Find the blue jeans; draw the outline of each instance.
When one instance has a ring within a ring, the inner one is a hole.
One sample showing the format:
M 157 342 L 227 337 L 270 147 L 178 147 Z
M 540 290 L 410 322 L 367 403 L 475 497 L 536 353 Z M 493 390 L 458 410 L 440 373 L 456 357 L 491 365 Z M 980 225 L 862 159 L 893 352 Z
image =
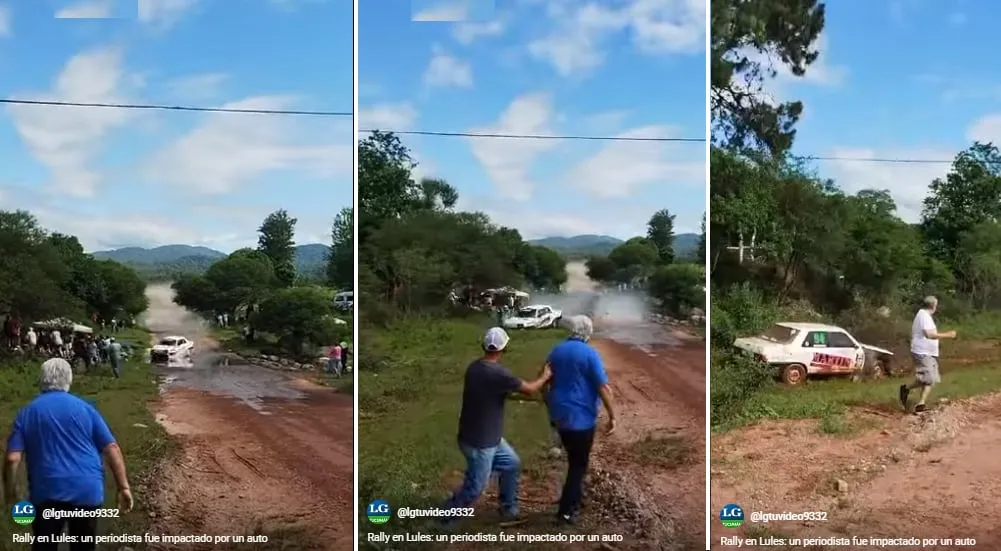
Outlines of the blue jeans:
M 121 359 L 115 356 L 111 356 L 110 358 L 113 372 L 116 378 L 120 378 L 121 374 L 120 369 Z
M 474 448 L 460 443 L 459 446 L 467 461 L 467 467 L 462 485 L 442 506 L 443 509 L 471 507 L 488 487 L 492 472 L 499 475 L 499 496 L 501 514 L 507 516 L 518 515 L 518 489 L 521 463 L 517 453 L 503 438 L 496 447 L 486 448 Z M 447 522 L 455 519 L 442 519 Z

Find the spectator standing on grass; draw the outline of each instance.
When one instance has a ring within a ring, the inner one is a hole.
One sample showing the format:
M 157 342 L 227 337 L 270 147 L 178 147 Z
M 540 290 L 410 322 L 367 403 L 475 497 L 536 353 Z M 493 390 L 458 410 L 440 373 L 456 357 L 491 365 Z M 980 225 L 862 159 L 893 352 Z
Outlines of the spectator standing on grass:
M 23 459 L 28 473 L 29 499 L 39 512 L 32 524 L 33 535 L 55 536 L 62 533 L 68 523 L 68 535 L 81 539 L 86 536 L 96 537 L 98 518 L 45 518 L 40 512 L 46 509 L 63 511 L 99 509 L 104 503 L 104 467 L 101 456 L 109 465 L 118 489 L 118 506 L 125 512 L 132 510 L 133 500 L 121 451 L 105 420 L 93 406 L 69 392 L 73 375 L 71 364 L 60 358 L 52 358 L 41 365 L 41 394 L 18 412 L 8 439 L 3 476 L 5 495 L 8 507 L 20 499 L 15 476 Z M 36 540 L 31 547 L 35 551 L 57 551 L 57 543 L 40 543 Z M 95 543 L 70 543 L 70 551 L 88 551 L 96 549 Z
M 333 373 L 340 378 L 342 369 L 342 348 L 339 343 L 331 347 L 328 360 L 328 371 Z
M 500 363 L 509 342 L 509 336 L 501 327 L 493 327 L 486 332 L 482 344 L 484 355 L 466 367 L 458 432 L 458 445 L 466 460 L 467 466 L 463 482 L 441 508 L 447 509 L 471 507 L 485 490 L 493 473 L 499 473 L 499 490 L 500 512 L 503 517 L 510 519 L 518 516 L 518 491 L 521 463 L 517 453 L 503 437 L 504 410 L 507 398 L 513 393 L 533 395 L 539 392 L 549 379 L 550 374 L 547 366 L 535 381 L 527 382 L 516 376 Z M 452 524 L 456 518 L 444 518 L 443 523 Z
M 951 339 L 956 337 L 956 331 L 939 332 L 933 317 L 937 310 L 938 300 L 933 296 L 929 296 L 924 299 L 922 308 L 918 310 L 912 323 L 911 344 L 911 352 L 915 368 L 915 381 L 909 385 L 900 385 L 899 390 L 899 399 L 906 412 L 910 391 L 921 388 L 920 399 L 913 410 L 918 413 L 926 410 L 926 401 L 933 386 L 941 381 L 938 359 L 939 355 L 939 339 Z
M 122 345 L 113 338 L 111 338 L 108 347 L 108 354 L 109 358 L 115 378 L 121 378 Z
M 341 365 L 342 363 L 342 370 L 346 371 L 348 367 L 348 358 L 350 351 L 349 347 L 348 347 L 346 342 L 342 341 L 340 343 L 342 358 Z
M 602 361 L 597 351 L 588 343 L 593 333 L 593 322 L 588 316 L 578 315 L 570 319 L 571 336 L 553 349 L 548 356 L 546 364 L 552 373 L 547 402 L 551 421 L 557 430 L 567 458 L 568 469 L 559 504 L 558 516 L 561 521 L 569 524 L 575 522 L 581 502 L 583 482 L 587 471 L 599 415 L 599 403 L 603 403 L 609 415 L 608 434 L 615 430 L 616 422 L 616 412 L 612 403 L 608 378 Z
M 33 351 L 37 347 L 38 341 L 38 336 L 33 327 L 29 327 L 26 333 L 26 339 L 29 349 Z

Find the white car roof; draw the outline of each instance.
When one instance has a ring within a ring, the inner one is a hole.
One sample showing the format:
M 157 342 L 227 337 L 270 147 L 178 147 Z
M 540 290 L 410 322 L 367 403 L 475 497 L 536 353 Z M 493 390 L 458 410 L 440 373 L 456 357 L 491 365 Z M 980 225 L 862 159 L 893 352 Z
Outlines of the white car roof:
M 533 310 L 543 308 L 551 308 L 551 307 L 547 305 L 537 304 L 532 304 L 534 305 L 530 305 L 520 308 L 524 310 L 528 309 Z
M 187 338 L 182 336 L 168 336 L 164 337 L 160 340 L 165 340 L 170 339 L 177 340 L 182 339 L 187 340 Z
M 814 323 L 786 322 L 777 322 L 776 325 L 792 329 L 803 331 L 838 331 L 847 332 L 842 328 L 828 324 Z

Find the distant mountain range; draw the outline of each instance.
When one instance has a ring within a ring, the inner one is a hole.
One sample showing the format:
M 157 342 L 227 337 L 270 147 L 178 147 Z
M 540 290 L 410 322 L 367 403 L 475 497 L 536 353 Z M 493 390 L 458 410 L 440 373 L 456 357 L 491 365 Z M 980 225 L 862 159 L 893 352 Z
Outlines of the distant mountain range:
M 227 254 L 207 247 L 177 244 L 151 248 L 133 247 L 93 252 L 93 256 L 98 259 L 111 259 L 134 267 L 143 274 L 153 277 L 161 275 L 167 276 L 179 273 L 202 273 L 215 262 L 227 256 Z M 297 271 L 302 274 L 313 274 L 323 271 L 330 247 L 323 244 L 304 244 L 295 247 L 295 260 Z
M 529 241 L 530 243 L 551 248 L 571 257 L 576 257 L 592 255 L 606 255 L 624 241 L 613 236 L 586 234 L 569 237 L 548 237 Z M 683 233 L 675 235 L 675 254 L 679 256 L 689 256 L 694 254 L 697 250 L 700 234 Z

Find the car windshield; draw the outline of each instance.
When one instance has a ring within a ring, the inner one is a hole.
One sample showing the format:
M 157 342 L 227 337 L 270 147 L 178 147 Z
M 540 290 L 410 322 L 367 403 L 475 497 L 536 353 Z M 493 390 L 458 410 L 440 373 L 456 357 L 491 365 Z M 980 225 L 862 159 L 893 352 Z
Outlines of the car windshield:
M 764 333 L 759 337 L 781 344 L 787 344 L 793 341 L 799 331 L 788 327 L 776 324 L 773 325 Z
M 162 339 L 160 342 L 161 345 L 170 346 L 175 346 L 177 343 L 175 339 Z
M 524 308 L 518 311 L 518 316 L 523 317 L 530 318 L 538 316 L 538 310 L 534 308 Z

